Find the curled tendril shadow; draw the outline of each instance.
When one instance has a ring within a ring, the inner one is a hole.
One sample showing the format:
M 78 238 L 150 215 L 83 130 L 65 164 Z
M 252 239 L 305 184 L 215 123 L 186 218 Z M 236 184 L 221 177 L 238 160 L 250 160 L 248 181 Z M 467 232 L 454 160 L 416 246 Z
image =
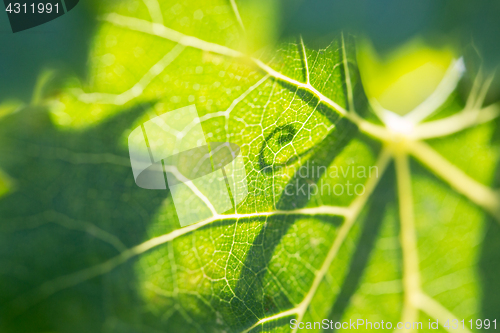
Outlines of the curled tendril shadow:
M 282 147 L 292 142 L 292 141 L 296 136 L 298 132 L 292 124 L 288 124 L 286 125 L 277 127 L 266 137 L 261 147 L 259 154 L 259 167 L 261 172 L 266 175 L 270 175 L 276 170 L 287 167 L 295 163 L 302 157 L 316 150 L 318 148 L 314 146 L 305 150 L 301 152 L 296 155 L 292 156 L 283 163 L 269 163 L 266 159 L 265 150 L 269 145 L 273 138 L 277 136 L 277 143 Z
M 293 302 L 284 294 L 271 296 L 272 306 L 269 306 L 269 296 L 266 292 L 264 282 L 268 267 L 276 249 L 283 237 L 298 218 L 297 216 L 287 216 L 278 221 L 276 217 L 268 221 L 254 240 L 245 260 L 244 265 L 236 286 L 234 290 L 236 295 L 232 310 L 238 317 L 245 318 L 241 323 L 241 328 L 245 328 L 260 319 L 277 313 L 277 308 L 284 309 L 292 307 Z M 316 96 L 306 89 L 298 88 L 285 81 L 275 79 L 281 86 L 296 94 L 297 97 L 329 120 L 336 127 L 321 142 L 298 155 L 297 159 L 302 155 L 310 153 L 310 160 L 317 165 L 330 165 L 358 132 L 357 126 L 344 118 L 319 100 Z M 270 174 L 279 167 L 283 165 L 289 165 L 296 160 L 288 159 L 285 163 L 271 165 L 267 162 L 263 153 L 268 144 L 278 133 L 283 134 L 278 137 L 278 143 L 283 143 L 287 141 L 290 129 L 285 125 L 274 130 L 266 139 L 260 151 L 259 162 L 262 174 Z M 308 196 L 283 194 L 276 205 L 276 209 L 284 210 L 304 207 L 309 201 Z M 359 81 L 359 73 L 355 74 L 356 79 L 353 85 L 355 98 L 362 101 L 355 104 L 360 116 L 366 112 L 366 100 L 361 84 L 355 84 Z M 299 188 L 304 182 L 315 183 L 321 178 L 322 174 L 317 174 L 314 179 L 302 178 L 296 173 L 288 183 Z M 339 225 L 343 219 L 339 216 L 326 219 L 328 223 Z M 345 98 L 347 100 L 346 87 L 343 87 Z M 331 96 L 337 99 L 343 98 L 340 96 Z M 262 307 L 263 302 L 268 306 Z M 336 60 L 341 63 L 342 58 Z M 341 72 L 343 82 L 345 78 Z M 336 131 L 338 127 L 342 131 Z

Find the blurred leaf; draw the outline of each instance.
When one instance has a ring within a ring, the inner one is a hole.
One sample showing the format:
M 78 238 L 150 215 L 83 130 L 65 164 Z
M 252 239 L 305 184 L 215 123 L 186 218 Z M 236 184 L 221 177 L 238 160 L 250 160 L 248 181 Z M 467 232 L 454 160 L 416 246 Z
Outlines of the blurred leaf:
M 5 116 L 15 112 L 19 110 L 23 105 L 23 103 L 19 101 L 15 100 L 10 100 L 4 102 L 0 104 L 0 119 Z
M 363 80 L 363 85 L 368 97 L 376 99 L 382 107 L 400 114 L 408 113 L 419 105 L 434 92 L 444 77 L 456 53 L 449 46 L 438 49 L 431 48 L 420 40 L 412 40 L 396 49 L 390 54 L 381 57 L 374 49 L 368 40 L 358 43 L 358 54 L 357 58 Z
M 11 181 L 0 169 L 0 197 L 4 195 L 8 192 L 11 187 Z
M 86 63 L 90 39 L 94 32 L 95 22 L 93 18 L 94 14 L 89 5 L 90 0 L 83 1 L 67 14 L 47 23 L 25 31 L 13 33 L 5 10 L 0 18 L 0 43 L 3 47 L 0 56 L 0 100 L 16 98 L 29 103 L 39 73 L 47 68 L 56 68 L 72 74 L 83 76 L 86 69 Z
M 487 68 L 491 69 L 500 63 L 500 43 L 497 37 L 500 32 L 500 26 L 497 19 L 500 15 L 500 5 L 498 1 L 490 0 L 475 2 L 463 0 L 458 1 L 442 0 L 424 0 L 420 1 L 404 0 L 312 0 L 306 1 L 300 0 L 282 1 L 282 34 L 286 36 L 298 34 L 313 38 L 318 41 L 324 41 L 333 34 L 346 29 L 357 34 L 366 35 L 371 39 L 378 51 L 391 51 L 395 48 L 418 36 L 424 37 L 427 41 L 439 45 L 444 41 L 453 41 L 464 47 L 472 44 L 480 53 Z

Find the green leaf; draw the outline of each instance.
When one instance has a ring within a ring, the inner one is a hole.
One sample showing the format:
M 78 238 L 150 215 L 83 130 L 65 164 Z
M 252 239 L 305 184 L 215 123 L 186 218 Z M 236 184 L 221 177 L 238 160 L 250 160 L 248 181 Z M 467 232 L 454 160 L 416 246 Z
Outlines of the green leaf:
M 487 83 L 479 79 L 465 104 L 458 93 L 438 97 L 446 103 L 424 112 L 434 118 L 421 124 L 405 118 L 384 117 L 376 121 L 362 89 L 355 59 L 353 36 L 335 35 L 326 49 L 313 49 L 299 37 L 256 52 L 251 52 L 271 39 L 263 29 L 248 30 L 262 22 L 273 22 L 274 3 L 239 7 L 235 1 L 179 2 L 149 1 L 112 1 L 100 6 L 101 20 L 90 50 L 88 78 L 85 82 L 69 81 L 60 94 L 49 99 L 37 98 L 37 103 L 0 119 L 0 147 L 3 158 L 0 165 L 15 182 L 17 188 L 0 200 L 0 319 L 0 328 L 6 332 L 50 331 L 115 332 L 224 332 L 293 331 L 290 320 L 305 322 L 364 320 L 394 323 L 436 320 L 482 318 L 500 307 L 485 296 L 496 270 L 478 271 L 480 258 L 498 268 L 498 259 L 482 249 L 485 212 L 494 219 L 498 217 L 498 193 L 487 187 L 493 180 L 498 153 L 492 143 L 499 106 L 482 107 Z M 241 146 L 249 195 L 237 208 L 181 229 L 171 193 L 138 188 L 131 171 L 127 139 L 132 130 L 153 118 L 191 104 L 196 106 L 207 142 L 231 142 Z

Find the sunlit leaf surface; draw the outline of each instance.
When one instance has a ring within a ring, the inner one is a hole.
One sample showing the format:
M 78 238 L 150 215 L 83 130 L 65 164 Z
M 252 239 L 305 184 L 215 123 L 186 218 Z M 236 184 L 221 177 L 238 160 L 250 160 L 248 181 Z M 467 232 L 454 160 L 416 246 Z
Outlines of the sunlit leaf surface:
M 448 83 L 405 117 L 367 102 L 360 84 L 352 36 L 338 34 L 325 49 L 313 50 L 299 37 L 262 50 L 261 45 L 270 41 L 260 23 L 273 19 L 274 5 L 251 6 L 233 1 L 144 1 L 111 1 L 101 6 L 101 20 L 90 51 L 88 77 L 84 82 L 70 81 L 58 95 L 0 118 L 1 168 L 17 186 L 0 199 L 0 327 L 3 332 L 226 332 L 291 331 L 290 321 L 357 320 L 407 322 L 454 319 L 492 318 L 500 309 L 496 279 L 498 271 L 498 192 L 491 190 L 498 154 L 492 143 L 499 107 L 482 105 L 489 77 L 479 77 L 465 101 L 454 89 L 462 72 L 442 74 Z M 249 195 L 237 208 L 181 229 L 169 191 L 144 190 L 134 184 L 126 140 L 133 129 L 153 117 L 192 104 L 196 105 L 207 142 L 232 142 L 240 146 L 244 159 Z

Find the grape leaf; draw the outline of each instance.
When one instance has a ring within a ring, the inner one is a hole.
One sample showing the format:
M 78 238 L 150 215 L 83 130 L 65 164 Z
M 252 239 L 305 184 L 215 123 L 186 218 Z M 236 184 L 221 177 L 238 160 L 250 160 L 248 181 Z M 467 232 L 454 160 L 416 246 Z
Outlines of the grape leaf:
M 493 181 L 498 154 L 492 141 L 499 109 L 497 105 L 482 107 L 489 80 L 478 79 L 466 102 L 452 89 L 441 89 L 410 117 L 376 118 L 364 96 L 356 65 L 353 36 L 338 35 L 326 49 L 313 49 L 300 37 L 261 50 L 260 43 L 269 42 L 268 31 L 249 30 L 272 19 L 273 3 L 256 6 L 216 0 L 204 2 L 112 1 L 100 5 L 101 21 L 90 51 L 87 81 L 70 80 L 56 97 L 52 96 L 1 119 L 0 148 L 4 157 L 0 166 L 15 182 L 16 188 L 0 199 L 1 224 L 0 327 L 7 332 L 49 331 L 162 332 L 223 332 L 296 331 L 290 320 L 302 322 L 365 320 L 396 323 L 451 319 L 475 319 L 500 308 L 494 301 L 485 301 L 496 270 L 478 270 L 480 259 L 497 268 L 498 258 L 482 250 L 485 224 L 495 231 L 498 225 L 488 219 L 499 219 L 498 193 L 487 186 Z M 132 176 L 126 141 L 132 130 L 153 117 L 195 103 L 207 141 L 238 143 L 244 158 L 249 195 L 242 204 L 222 215 L 217 214 L 199 223 L 180 228 L 170 191 L 151 191 L 137 187 Z

